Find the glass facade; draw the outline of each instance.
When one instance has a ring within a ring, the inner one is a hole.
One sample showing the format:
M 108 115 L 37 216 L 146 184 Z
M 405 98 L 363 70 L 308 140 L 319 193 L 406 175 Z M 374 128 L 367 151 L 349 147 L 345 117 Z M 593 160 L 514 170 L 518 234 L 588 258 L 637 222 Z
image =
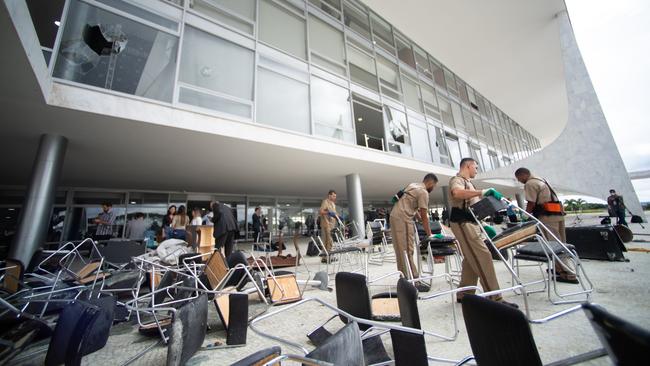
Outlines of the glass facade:
M 541 147 L 540 142 L 454 73 L 361 2 L 354 0 L 208 0 L 146 2 L 138 0 L 68 0 L 65 14 L 61 1 L 46 16 L 38 13 L 28 0 L 44 54 L 55 80 L 158 101 L 172 106 L 260 124 L 312 136 L 354 144 L 431 163 L 453 167 L 463 155 L 480 159 L 482 170 L 489 170 L 529 156 Z M 60 27 L 53 31 L 48 21 L 60 17 Z

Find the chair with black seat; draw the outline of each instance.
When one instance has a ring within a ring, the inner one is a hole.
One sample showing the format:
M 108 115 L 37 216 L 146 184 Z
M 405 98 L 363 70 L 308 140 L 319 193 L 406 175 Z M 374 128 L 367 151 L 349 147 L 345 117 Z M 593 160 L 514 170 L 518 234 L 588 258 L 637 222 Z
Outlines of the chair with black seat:
M 605 309 L 597 305 L 585 302 L 582 306 L 591 324 L 612 361 L 617 365 L 636 365 L 644 362 L 641 360 L 648 360 L 648 350 L 650 350 L 650 331 L 639 327 L 606 311 Z
M 377 361 L 368 360 L 368 354 L 364 350 L 361 338 L 360 328 L 356 322 L 352 321 L 337 332 L 328 338 L 320 345 L 315 349 L 308 353 L 305 357 L 321 361 L 329 362 L 335 365 L 367 365 L 377 363 Z
M 429 362 L 426 349 L 425 339 L 423 334 L 418 334 L 392 329 L 390 331 L 395 361 L 395 365 L 422 366 L 427 366 Z
M 362 319 L 384 321 L 400 321 L 397 297 L 395 293 L 388 292 L 376 294 L 371 298 L 365 276 L 360 274 L 345 272 L 338 272 L 335 281 L 337 304 L 339 309 L 351 315 Z M 370 364 L 391 360 L 387 353 L 379 336 L 373 336 L 363 340 L 363 348 Z M 324 343 L 332 334 L 325 329 L 323 325 L 307 335 L 311 341 L 318 346 Z M 370 326 L 360 323 L 359 328 L 363 331 L 369 330 Z M 340 314 L 340 318 L 345 324 L 349 320 Z M 335 317 L 328 320 L 325 324 Z
M 551 302 L 557 304 L 564 303 L 577 302 L 582 300 L 565 300 L 557 301 L 552 297 L 551 288 L 559 299 L 563 299 L 569 296 L 586 294 L 588 299 L 593 286 L 582 267 L 581 262 L 575 250 L 575 246 L 571 244 L 562 244 L 556 241 L 548 241 L 538 236 L 535 241 L 527 242 L 522 242 L 520 246 L 516 248 L 516 253 L 513 257 L 512 262 L 513 267 L 519 275 L 520 260 L 529 261 L 539 263 L 542 275 L 542 279 L 522 284 L 526 286 L 538 283 L 543 283 L 544 287 L 527 293 L 542 292 L 546 290 L 548 298 Z M 575 265 L 576 279 L 582 288 L 582 290 L 574 294 L 561 294 L 557 287 L 556 265 L 557 259 L 564 256 L 569 256 Z M 543 271 L 541 265 L 546 263 L 547 271 Z
M 64 308 L 59 317 L 50 342 L 44 364 L 47 366 L 64 364 L 69 365 L 79 365 L 83 356 L 103 347 L 112 323 L 112 315 L 108 316 L 105 310 L 98 306 L 81 301 L 73 301 Z M 106 321 L 110 321 L 107 325 Z
M 464 319 L 473 355 L 478 365 L 482 366 L 499 365 L 543 365 L 527 318 L 521 311 L 504 304 L 475 295 L 466 294 L 463 298 L 462 305 Z M 600 349 L 549 364 L 552 365 L 572 365 L 605 355 L 604 350 Z
M 459 331 L 457 326 L 454 305 L 453 301 L 451 302 L 453 319 L 454 332 L 450 337 L 422 329 L 420 320 L 419 311 L 417 303 L 418 299 L 418 292 L 415 286 L 405 278 L 399 278 L 397 285 L 397 295 L 400 315 L 403 326 L 416 329 L 421 330 L 427 335 L 433 336 L 447 340 L 454 340 Z

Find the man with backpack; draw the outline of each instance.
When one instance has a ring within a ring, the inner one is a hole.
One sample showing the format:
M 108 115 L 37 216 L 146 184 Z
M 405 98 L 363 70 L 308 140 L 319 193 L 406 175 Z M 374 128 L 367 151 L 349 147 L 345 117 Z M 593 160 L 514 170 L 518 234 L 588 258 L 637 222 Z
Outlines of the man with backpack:
M 532 175 L 529 169 L 521 167 L 515 171 L 515 177 L 520 183 L 524 184 L 525 198 L 527 202 L 526 211 L 530 213 L 538 219 L 547 228 L 552 232 L 555 237 L 566 244 L 565 220 L 564 217 L 565 214 L 563 205 L 550 185 L 546 180 Z M 568 258 L 564 258 L 563 263 L 557 262 L 556 270 L 558 282 L 573 283 L 577 285 L 578 281 L 575 274 L 570 270 Z M 543 233 L 547 240 L 551 241 L 556 240 L 545 231 Z
M 390 222 L 391 234 L 396 257 L 397 269 L 402 272 L 405 277 L 408 277 L 409 266 L 414 279 L 420 276 L 413 261 L 414 247 L 414 237 L 415 233 L 414 218 L 418 216 L 428 237 L 432 235 L 429 224 L 428 211 L 429 194 L 435 187 L 438 181 L 436 175 L 432 173 L 428 173 L 424 178 L 422 183 L 412 183 L 407 186 L 396 194 L 393 199 L 394 205 L 390 217 Z M 414 284 L 418 290 L 424 292 L 429 291 L 429 286 L 421 282 Z

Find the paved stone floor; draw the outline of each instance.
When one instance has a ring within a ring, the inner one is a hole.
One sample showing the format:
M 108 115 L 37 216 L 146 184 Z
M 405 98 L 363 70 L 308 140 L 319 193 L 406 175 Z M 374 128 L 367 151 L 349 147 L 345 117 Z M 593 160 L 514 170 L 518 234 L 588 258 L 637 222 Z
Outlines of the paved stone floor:
M 650 275 L 650 253 L 630 251 L 624 254 L 630 262 L 611 262 L 584 260 L 583 264 L 595 287 L 592 301 L 601 305 L 611 312 L 650 330 L 650 313 L 647 305 L 650 301 L 650 291 L 648 287 Z M 601 347 L 600 343 L 582 311 L 578 311 L 546 324 L 531 326 L 543 362 L 547 363 Z M 294 309 L 281 316 L 260 323 L 260 328 L 288 340 L 300 343 L 309 349 L 314 348 L 307 341 L 306 334 L 329 317 L 331 313 L 323 307 L 312 303 Z M 101 350 L 83 358 L 83 365 L 117 365 L 123 363 L 145 348 L 155 343 L 156 339 L 141 336 L 134 325 L 123 323 L 113 327 L 108 344 Z M 277 344 L 273 341 L 262 337 L 249 329 L 246 347 L 200 351 L 189 361 L 188 365 L 227 365 L 253 352 Z M 442 299 L 418 302 L 423 328 L 448 335 L 452 332 L 452 320 L 449 296 Z M 453 304 L 457 311 L 460 333 L 455 341 L 445 341 L 427 337 L 427 347 L 429 355 L 453 359 L 459 359 L 471 353 L 459 304 Z M 573 305 L 552 305 L 543 293 L 529 295 L 529 304 L 532 318 L 540 318 Z M 132 365 L 165 365 L 167 347 L 157 346 L 136 361 Z M 207 334 L 205 344 L 225 338 L 225 333 L 212 305 L 209 315 L 211 329 Z M 650 249 L 650 228 L 643 229 L 634 223 L 635 241 L 627 244 L 628 248 Z M 336 305 L 335 293 L 308 288 L 303 297 L 317 297 Z M 380 265 L 369 265 L 370 278 L 394 271 L 396 264 L 389 262 Z M 250 316 L 266 311 L 273 312 L 281 307 L 273 307 L 269 309 L 254 296 L 251 296 Z M 503 264 L 495 262 L 501 287 L 511 286 L 511 278 Z M 397 281 L 392 277 L 371 288 L 372 292 L 384 291 Z M 531 279 L 539 275 L 539 269 L 525 268 L 522 272 L 522 279 Z M 308 264 L 313 274 L 320 267 L 317 258 L 308 258 Z M 22 363 L 26 365 L 40 365 L 43 361 L 44 354 Z M 508 301 L 523 305 L 521 296 L 510 293 L 506 295 Z M 598 219 L 595 215 L 584 215 L 583 225 L 597 223 Z M 606 357 L 585 364 L 594 365 L 608 365 L 612 362 Z M 560 284 L 560 291 L 571 291 L 576 285 Z M 336 319 L 327 328 L 335 331 L 342 323 Z M 443 289 L 445 285 L 441 279 L 434 283 L 434 290 Z M 391 354 L 390 337 L 384 337 L 386 347 Z M 300 351 L 282 345 L 283 351 L 296 353 Z M 567 227 L 573 223 L 573 216 L 567 216 Z M 441 263 L 435 267 L 438 273 L 445 269 Z

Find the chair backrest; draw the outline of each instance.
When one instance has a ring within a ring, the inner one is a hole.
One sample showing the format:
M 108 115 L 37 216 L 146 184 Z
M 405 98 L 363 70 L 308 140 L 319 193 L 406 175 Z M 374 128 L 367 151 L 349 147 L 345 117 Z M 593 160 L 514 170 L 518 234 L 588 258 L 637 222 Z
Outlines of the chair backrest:
M 133 257 L 137 257 L 146 253 L 146 245 L 135 241 L 127 240 L 112 240 L 107 242 L 105 246 L 101 246 L 98 248 L 99 252 L 104 258 L 106 262 L 117 264 L 129 263 Z
M 223 324 L 227 334 L 226 341 L 227 345 L 238 345 L 246 343 L 248 322 L 248 295 L 240 293 L 232 293 L 230 294 L 217 294 L 214 300 L 217 312 Z
M 424 336 L 423 334 L 418 334 L 392 329 L 390 332 L 395 360 L 395 365 L 424 366 L 428 365 L 426 346 Z
M 340 272 L 336 274 L 335 281 L 337 304 L 338 308 L 356 317 L 370 320 L 372 316 L 372 312 L 369 292 L 365 276 L 360 274 L 347 272 Z M 358 326 L 363 330 L 367 330 L 369 326 L 362 324 Z M 347 324 L 347 318 L 340 316 L 341 320 Z
M 614 364 L 619 365 L 632 365 L 639 364 L 644 359 L 648 359 L 647 352 L 650 348 L 650 331 L 641 328 L 623 319 L 611 314 L 601 307 L 595 304 L 585 303 L 582 306 L 593 327 L 601 342 L 606 349 Z
M 51 338 L 44 364 L 47 366 L 66 364 L 75 364 L 67 362 L 80 357 L 80 352 L 82 339 L 85 338 L 96 319 L 100 314 L 100 310 L 98 307 L 78 301 L 67 304 L 59 316 L 57 323 Z
M 173 317 L 172 325 L 169 329 L 169 336 L 167 357 L 167 361 L 166 365 L 173 366 L 184 365 L 201 347 L 205 337 L 207 325 L 208 303 L 207 294 L 202 294 L 196 298 L 185 303 L 177 310 Z
M 527 319 L 521 311 L 500 303 L 474 295 L 464 295 L 462 303 L 463 315 L 471 347 L 477 363 L 482 366 L 503 365 L 542 365 L 538 351 Z
M 174 283 L 175 273 L 172 271 L 166 271 L 156 286 L 152 286 L 152 289 L 157 290 L 170 286 Z M 167 297 L 167 291 L 159 291 L 153 294 L 152 300 L 147 307 L 151 307 L 159 305 L 164 302 Z M 151 277 L 153 282 L 157 281 L 153 275 Z
M 421 325 L 417 303 L 417 297 L 418 295 L 417 290 L 414 285 L 404 278 L 399 278 L 397 285 L 397 294 L 402 325 L 412 328 L 421 329 Z
M 6 259 L 5 264 L 6 269 L 4 275 L 2 284 L 0 286 L 10 293 L 16 293 L 20 287 L 20 282 L 22 281 L 24 273 L 24 268 L 21 262 L 17 260 L 11 259 Z
M 210 258 L 206 264 L 205 270 L 211 289 L 214 290 L 221 282 L 225 277 L 228 272 L 229 268 L 227 263 L 223 255 L 220 251 L 214 251 Z
M 227 260 L 227 264 L 229 268 L 233 268 L 239 264 L 244 264 L 242 265 L 248 266 L 248 261 L 246 256 L 243 251 L 238 250 L 233 252 L 228 256 Z M 226 287 L 230 286 L 234 286 L 241 285 L 237 287 L 239 289 L 243 288 L 247 281 L 240 284 L 240 282 L 245 275 L 246 274 L 244 270 L 240 268 L 234 271 L 230 277 L 228 281 L 224 286 Z
M 364 355 L 363 350 L 359 327 L 356 322 L 350 322 L 337 332 L 325 340 L 325 342 L 309 353 L 304 357 L 321 361 L 329 362 L 335 365 L 365 365 Z

